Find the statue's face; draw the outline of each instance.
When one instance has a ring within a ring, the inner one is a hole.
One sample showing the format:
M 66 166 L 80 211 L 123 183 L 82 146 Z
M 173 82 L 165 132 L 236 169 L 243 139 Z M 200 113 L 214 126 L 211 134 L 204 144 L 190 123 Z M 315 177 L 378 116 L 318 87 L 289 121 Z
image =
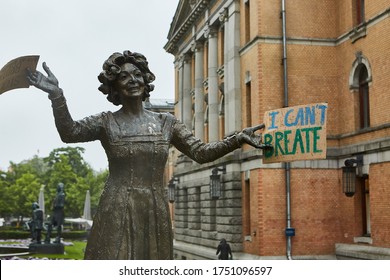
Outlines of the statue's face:
M 143 95 L 145 87 L 145 83 L 143 78 L 142 73 L 137 67 L 130 63 L 126 63 L 121 66 L 121 72 L 117 78 L 115 82 L 115 87 L 123 97 L 139 97 Z

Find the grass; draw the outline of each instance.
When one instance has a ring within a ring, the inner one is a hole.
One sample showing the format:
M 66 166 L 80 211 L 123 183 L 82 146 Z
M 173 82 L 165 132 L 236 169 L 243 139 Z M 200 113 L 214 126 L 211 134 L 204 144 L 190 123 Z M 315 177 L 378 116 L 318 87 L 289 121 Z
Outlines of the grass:
M 18 244 L 21 242 L 15 241 L 2 241 L 1 243 L 0 241 L 0 245 L 9 245 Z
M 43 258 L 53 259 L 70 260 L 80 260 L 84 259 L 84 254 L 86 246 L 86 241 L 72 241 L 72 245 L 66 245 L 64 248 L 65 253 L 63 254 L 32 254 L 21 256 L 18 257 L 22 258 L 27 259 L 31 257 L 36 258 L 42 259 Z M 13 241 L 0 241 L 0 245 L 10 245 L 21 244 L 21 242 L 16 241 L 12 240 Z M 28 246 L 27 242 L 26 244 L 22 243 L 22 244 L 26 246 Z

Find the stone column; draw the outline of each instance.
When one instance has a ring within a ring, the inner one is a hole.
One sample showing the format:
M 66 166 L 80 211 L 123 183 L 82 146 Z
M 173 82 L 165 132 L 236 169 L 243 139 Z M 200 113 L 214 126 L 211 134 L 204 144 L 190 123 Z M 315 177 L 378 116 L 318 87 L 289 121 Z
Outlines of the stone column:
M 182 106 L 183 102 L 183 61 L 182 57 L 180 57 L 177 62 L 178 76 L 178 97 L 176 111 L 177 116 L 179 120 L 183 120 L 183 110 Z
M 224 52 L 224 106 L 224 117 L 225 115 L 224 126 L 225 134 L 231 132 L 230 126 L 232 125 L 228 122 L 230 121 L 228 117 L 229 115 L 229 106 L 227 106 L 228 103 L 226 93 L 228 92 L 229 86 L 229 79 L 227 78 L 228 68 L 227 58 L 228 58 L 229 33 L 228 24 L 228 8 L 224 8 L 220 13 L 219 19 L 224 29 L 224 49 L 220 51 Z
M 191 80 L 191 56 L 186 54 L 184 57 L 183 74 L 183 95 L 182 114 L 183 118 L 182 120 L 183 122 L 189 130 L 192 130 L 192 106 L 191 87 L 192 89 Z
M 203 84 L 204 76 L 203 66 L 204 52 L 203 43 L 196 43 L 194 50 L 195 52 L 195 136 L 203 141 L 204 141 L 204 110 L 203 112 L 204 104 Z
M 217 33 L 215 29 L 209 26 L 208 32 L 206 32 L 208 39 L 208 93 L 209 115 L 209 142 L 215 141 L 219 140 L 219 126 L 218 103 L 218 76 L 217 72 L 218 66 L 218 46 Z
M 241 97 L 240 74 L 240 58 L 239 54 L 240 44 L 240 26 L 239 5 L 239 1 L 233 1 L 231 5 L 228 7 L 227 20 L 225 23 L 225 76 L 225 120 L 226 134 L 241 130 Z

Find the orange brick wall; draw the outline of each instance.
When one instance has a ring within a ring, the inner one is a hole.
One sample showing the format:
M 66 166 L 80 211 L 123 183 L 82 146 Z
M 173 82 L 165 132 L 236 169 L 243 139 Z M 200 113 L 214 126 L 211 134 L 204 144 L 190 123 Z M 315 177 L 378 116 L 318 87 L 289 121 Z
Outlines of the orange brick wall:
M 285 242 L 284 232 L 286 211 L 285 208 L 285 192 L 283 186 L 284 177 L 283 170 L 273 169 L 267 171 L 261 170 L 257 170 L 251 173 L 251 232 L 252 241 L 247 241 L 243 243 L 244 252 L 259 255 L 284 255 L 283 250 Z
M 357 184 L 356 194 L 352 197 L 346 197 L 342 191 L 340 170 L 324 169 L 313 170 L 309 169 L 291 169 L 291 225 L 296 231 L 296 236 L 292 237 L 292 249 L 294 255 L 303 255 L 334 254 L 334 243 L 353 243 L 353 238 L 363 234 L 363 225 L 361 205 L 362 195 L 361 185 Z M 286 238 L 284 233 L 286 226 L 286 201 L 285 174 L 283 169 L 260 169 L 251 172 L 251 225 L 252 241 L 243 241 L 244 252 L 264 256 L 275 256 L 286 255 Z M 390 173 L 390 162 L 370 165 L 370 175 L 369 182 L 370 186 L 371 222 L 371 235 L 374 246 L 390 247 L 390 195 L 388 184 Z M 244 223 L 243 227 L 249 226 Z
M 373 80 L 369 87 L 370 97 L 370 118 L 371 126 L 377 126 L 390 122 L 390 116 L 387 112 L 388 103 L 383 101 L 388 100 L 388 90 L 390 87 L 390 80 L 388 74 L 388 70 L 390 66 L 390 36 L 384 36 L 384 34 L 390 34 L 390 30 L 389 17 L 387 19 L 368 29 L 366 37 L 357 41 L 353 45 L 349 40 L 337 47 L 337 57 L 339 73 L 339 85 L 340 91 L 338 92 L 339 100 L 339 104 L 342 104 L 342 109 L 338 110 L 338 117 L 343 120 L 343 124 L 338 131 L 338 133 L 345 133 L 355 131 L 356 129 L 354 112 L 358 96 L 357 92 L 350 91 L 348 81 L 352 64 L 356 58 L 354 54 L 358 51 L 362 51 L 363 55 L 368 59 L 371 67 Z
M 361 223 L 354 218 L 354 201 L 343 194 L 341 186 L 341 173 L 337 170 L 329 170 L 292 169 L 291 176 L 292 226 L 296 228 L 296 235 L 293 239 L 293 253 L 298 255 L 327 254 L 332 254 L 334 251 L 334 243 L 351 242 L 353 237 L 356 236 L 355 230 L 356 225 Z
M 369 143 L 373 140 L 388 138 L 390 134 L 390 127 L 362 133 L 357 126 L 357 110 L 358 94 L 349 89 L 349 79 L 356 53 L 361 51 L 370 63 L 373 79 L 369 86 L 370 98 L 370 119 L 372 127 L 390 124 L 389 104 L 390 35 L 390 17 L 367 28 L 367 35 L 355 42 L 350 41 L 348 34 L 353 28 L 352 0 L 291 0 L 287 2 L 287 36 L 298 40 L 288 40 L 287 54 L 289 93 L 289 106 L 319 102 L 329 102 L 327 125 L 328 138 L 328 147 L 343 147 L 355 144 Z M 341 179 L 342 158 L 351 156 L 343 153 L 339 159 L 339 165 L 335 166 L 335 158 L 329 159 L 329 169 L 295 168 L 291 169 L 291 189 L 292 225 L 296 230 L 296 236 L 292 237 L 292 255 L 318 255 L 333 254 L 335 243 L 354 243 L 354 238 L 363 235 L 362 186 L 358 184 L 356 195 L 347 198 L 342 192 Z M 250 34 L 250 42 L 246 41 L 245 34 L 244 1 L 240 1 L 241 33 L 240 65 L 241 77 L 242 119 L 243 128 L 247 123 L 245 80 L 249 72 L 251 79 L 251 115 L 252 125 L 262 123 L 264 111 L 284 107 L 283 83 L 282 46 L 281 42 L 282 28 L 280 1 L 258 0 L 250 0 L 251 15 Z M 282 256 L 286 254 L 286 205 L 285 172 L 283 168 L 250 169 L 250 221 L 246 221 L 247 211 L 246 189 L 243 187 L 242 199 L 243 203 L 243 234 L 248 240 L 243 242 L 243 252 L 264 256 Z M 371 164 L 369 170 L 372 238 L 375 246 L 390 247 L 390 189 L 388 188 L 390 176 L 390 162 L 376 164 Z M 365 1 L 366 21 L 390 7 L 389 0 Z M 185 34 L 184 41 L 191 39 L 189 34 Z M 246 184 L 243 171 L 242 186 Z M 252 148 L 245 145 L 244 150 L 248 151 Z M 205 48 L 205 61 L 207 61 L 207 48 Z M 309 39 L 320 39 L 313 42 Z
M 390 123 L 389 102 L 390 36 L 383 36 L 390 33 L 389 18 L 367 28 L 367 35 L 353 43 L 347 36 L 344 42 L 337 44 L 335 40 L 351 29 L 353 21 L 352 2 L 346 1 L 310 1 L 296 0 L 287 2 L 287 37 L 328 39 L 327 45 L 303 43 L 299 44 L 289 42 L 287 49 L 289 100 L 289 106 L 319 102 L 329 102 L 327 125 L 328 136 L 335 136 L 357 131 L 357 110 L 358 94 L 349 89 L 349 76 L 358 51 L 362 51 L 369 61 L 372 71 L 373 80 L 370 84 L 370 119 L 372 127 Z M 351 198 L 345 196 L 342 192 L 340 169 L 291 169 L 291 185 L 292 225 L 296 230 L 296 236 L 292 238 L 294 255 L 334 254 L 334 243 L 353 243 L 353 238 L 363 234 L 362 201 L 362 193 L 359 184 L 356 194 Z M 251 227 L 256 229 L 257 235 L 252 237 L 252 242 L 244 241 L 244 252 L 266 256 L 285 254 L 286 201 L 284 169 L 264 169 L 251 172 L 251 193 L 256 196 L 255 202 L 251 201 Z M 241 77 L 246 77 L 247 72 L 251 73 L 252 105 L 252 124 L 261 123 L 265 111 L 283 107 L 283 80 L 282 47 L 281 42 L 276 40 L 262 41 L 261 39 L 241 54 Z M 254 18 L 257 23 L 256 27 L 251 26 L 251 38 L 273 36 L 281 36 L 280 3 L 265 1 L 251 1 L 251 9 L 256 9 L 260 16 Z M 381 182 L 376 181 L 377 176 L 387 173 L 383 165 L 370 166 L 371 216 L 381 217 L 384 211 L 390 212 L 386 205 L 390 199 L 387 194 L 380 198 L 378 185 L 385 187 L 384 176 L 380 177 Z M 382 129 L 366 133 L 362 133 L 334 140 L 328 140 L 328 146 L 345 146 L 384 138 L 390 136 L 390 129 Z M 390 222 L 386 217 L 380 225 L 381 218 L 372 219 L 373 238 L 376 246 L 390 246 Z M 389 7 L 388 1 L 366 1 L 366 21 Z M 245 104 L 245 91 L 242 90 L 242 104 Z M 243 105 L 243 118 L 247 114 Z M 243 80 L 242 89 L 246 86 Z M 257 29 L 259 34 L 253 34 Z
M 356 228 L 360 228 L 361 222 L 359 213 L 355 216 L 355 200 L 347 197 L 343 194 L 340 183 L 341 173 L 336 170 L 321 170 L 291 169 L 291 225 L 296 229 L 296 236 L 292 238 L 293 255 L 302 255 L 329 254 L 334 253 L 334 244 L 342 242 L 352 242 L 354 236 L 358 236 Z M 286 255 L 286 239 L 285 234 L 286 222 L 286 199 L 285 174 L 283 169 L 264 169 L 256 171 L 257 175 L 250 176 L 257 180 L 252 183 L 251 187 L 258 190 L 255 194 L 257 203 L 251 203 L 252 211 L 257 219 L 252 226 L 252 231 L 256 231 L 257 235 L 252 238 L 252 242 L 244 242 L 244 251 L 248 253 L 257 254 L 265 256 L 275 256 Z
M 289 36 L 301 36 L 315 38 L 332 38 L 336 36 L 338 30 L 337 25 L 337 7 L 334 0 L 309 1 L 301 0 L 290 0 L 286 2 L 286 14 L 287 26 L 289 26 Z M 258 11 L 260 16 L 256 19 L 258 23 L 259 35 L 266 35 L 281 36 L 282 32 L 282 22 L 280 17 L 281 9 L 281 5 L 280 1 L 275 1 L 271 2 L 266 0 L 261 1 L 251 1 L 252 9 L 252 2 L 258 2 Z
M 286 2 L 286 16 L 289 36 L 296 37 L 327 38 L 336 38 L 350 30 L 353 24 L 352 0 L 314 0 L 310 1 L 302 0 L 290 0 Z M 280 17 L 281 7 L 280 1 L 271 2 L 267 0 L 261 0 L 257 1 L 251 1 L 251 9 L 256 10 L 260 16 L 253 17 L 258 26 L 259 34 L 264 35 L 281 35 L 282 29 Z M 379 0 L 377 1 L 365 1 L 365 16 L 366 20 L 375 16 L 390 6 L 388 0 Z M 254 27 L 251 31 L 256 31 Z
M 339 121 L 337 115 L 339 103 L 339 78 L 338 74 L 336 50 L 334 47 L 325 47 L 298 45 L 288 45 L 288 66 L 289 106 L 320 102 L 329 102 L 328 121 L 327 128 L 330 134 L 337 134 Z M 252 81 L 251 85 L 252 89 L 252 109 L 254 113 L 251 118 L 257 123 L 262 122 L 265 111 L 283 107 L 284 106 L 283 85 L 283 68 L 281 64 L 282 56 L 281 44 L 262 44 L 253 49 L 249 52 L 242 56 L 242 63 L 241 72 L 244 78 L 247 70 L 251 73 Z M 242 99 L 245 100 L 245 92 Z M 314 67 L 320 65 L 322 67 Z
M 387 0 L 380 0 L 372 1 L 366 0 L 365 3 L 365 9 L 366 19 L 373 17 L 379 13 L 380 12 L 387 8 L 389 8 L 389 1 Z
M 386 247 L 390 247 L 390 187 L 389 183 L 390 179 L 390 162 L 384 162 L 386 163 L 372 164 L 370 166 L 370 200 L 372 201 L 371 206 L 371 234 L 373 241 L 373 245 L 378 246 Z
M 258 182 L 259 194 L 258 198 L 259 204 L 259 209 L 256 210 L 259 212 L 258 228 L 261 233 L 259 236 L 259 253 L 262 255 L 285 255 L 285 239 L 284 232 L 286 225 L 286 209 L 285 205 L 286 199 L 284 184 L 284 174 L 283 170 L 274 169 L 272 170 L 264 170 L 258 173 Z
M 287 51 L 289 94 L 289 105 L 295 105 L 316 102 L 329 102 L 327 130 L 329 135 L 338 135 L 357 131 L 358 109 L 357 111 L 358 94 L 349 89 L 349 78 L 352 68 L 352 64 L 356 58 L 355 54 L 361 50 L 371 65 L 373 80 L 370 84 L 370 121 L 372 127 L 382 125 L 390 122 L 390 115 L 387 111 L 388 104 L 382 101 L 387 100 L 390 81 L 386 69 L 390 69 L 390 36 L 382 36 L 390 33 L 389 17 L 381 22 L 367 29 L 367 36 L 353 43 L 348 37 L 341 45 L 323 46 L 316 44 L 288 44 Z M 242 55 L 241 74 L 244 78 L 246 71 L 250 71 L 252 79 L 252 93 L 257 95 L 252 98 L 252 109 L 255 113 L 251 119 L 256 123 L 261 122 L 263 113 L 268 110 L 283 107 L 283 85 L 282 46 L 280 42 L 272 43 L 259 43 Z M 329 45 L 345 31 L 335 33 L 320 30 L 338 30 L 333 24 L 327 24 L 329 13 L 334 17 L 338 16 L 340 20 L 351 17 L 351 5 L 343 1 L 288 1 L 288 10 L 291 14 L 287 23 L 287 37 L 330 39 Z M 258 36 L 281 36 L 281 26 L 279 17 L 280 7 L 267 1 L 251 1 L 251 9 L 258 8 L 261 16 L 256 19 L 262 28 Z M 366 3 L 366 19 L 370 18 L 386 9 L 386 1 L 382 1 L 372 6 L 372 1 Z M 316 14 L 316 20 L 309 20 L 306 15 Z M 351 18 L 345 26 L 351 29 L 352 23 Z M 373 140 L 376 134 L 371 134 L 371 138 L 364 141 Z M 355 142 L 361 139 L 350 139 Z M 313 38 L 312 32 L 317 32 Z M 316 8 L 318 2 L 320 9 Z

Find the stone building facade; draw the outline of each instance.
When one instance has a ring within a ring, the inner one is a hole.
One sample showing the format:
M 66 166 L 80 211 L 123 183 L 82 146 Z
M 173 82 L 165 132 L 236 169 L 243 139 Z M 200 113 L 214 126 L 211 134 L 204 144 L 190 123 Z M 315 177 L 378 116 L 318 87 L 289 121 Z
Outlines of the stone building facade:
M 388 0 L 367 1 L 361 0 L 270 1 L 256 0 L 202 0 L 184 1 L 180 0 L 171 24 L 165 50 L 175 56 L 176 105 L 175 113 L 193 132 L 195 136 L 206 142 L 217 141 L 233 132 L 261 123 L 264 112 L 282 107 L 323 102 L 328 102 L 327 137 L 327 156 L 325 160 L 297 161 L 286 164 L 263 164 L 262 151 L 246 146 L 212 163 L 200 165 L 179 154 L 173 171 L 176 181 L 174 209 L 175 252 L 178 259 L 215 259 L 215 249 L 221 237 L 229 241 L 237 258 L 321 258 L 348 257 L 369 258 L 377 252 L 390 257 L 390 206 L 390 114 L 387 109 L 390 105 L 390 5 Z M 346 196 L 344 188 L 345 160 L 353 163 L 355 190 Z M 210 192 L 210 176 L 214 168 L 218 168 L 222 190 L 217 200 Z M 360 254 L 361 250 L 374 254 Z

